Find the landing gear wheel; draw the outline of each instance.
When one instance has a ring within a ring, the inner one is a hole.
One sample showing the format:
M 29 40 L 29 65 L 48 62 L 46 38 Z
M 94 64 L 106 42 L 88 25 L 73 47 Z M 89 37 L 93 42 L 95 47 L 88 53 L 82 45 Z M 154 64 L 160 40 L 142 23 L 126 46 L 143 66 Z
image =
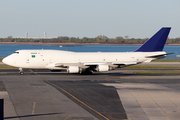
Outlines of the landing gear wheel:
M 20 75 L 23 75 L 25 73 L 23 72 L 19 72 Z
M 23 75 L 24 73 L 22 68 L 19 68 L 20 71 L 19 72 L 20 75 Z

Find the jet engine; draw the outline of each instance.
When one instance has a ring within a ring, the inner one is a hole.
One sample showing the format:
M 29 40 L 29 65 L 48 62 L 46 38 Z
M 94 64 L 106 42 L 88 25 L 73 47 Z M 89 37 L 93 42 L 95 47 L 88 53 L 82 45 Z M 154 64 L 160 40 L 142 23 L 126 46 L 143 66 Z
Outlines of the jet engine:
M 77 66 L 70 66 L 67 68 L 67 72 L 70 73 L 80 73 L 80 68 Z
M 97 71 L 101 72 L 102 71 L 109 71 L 110 69 L 109 65 L 98 65 Z

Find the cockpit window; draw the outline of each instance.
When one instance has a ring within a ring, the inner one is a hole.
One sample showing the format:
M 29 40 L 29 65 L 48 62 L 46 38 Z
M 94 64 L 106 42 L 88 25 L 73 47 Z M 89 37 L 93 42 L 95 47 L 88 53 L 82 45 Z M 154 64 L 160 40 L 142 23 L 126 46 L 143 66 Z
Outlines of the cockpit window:
M 19 52 L 14 52 L 15 54 L 19 54 Z

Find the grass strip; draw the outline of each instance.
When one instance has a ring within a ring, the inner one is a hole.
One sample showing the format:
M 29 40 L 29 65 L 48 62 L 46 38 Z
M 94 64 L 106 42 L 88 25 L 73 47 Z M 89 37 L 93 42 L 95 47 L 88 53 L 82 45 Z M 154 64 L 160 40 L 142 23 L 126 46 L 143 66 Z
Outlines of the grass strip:
M 0 69 L 17 69 L 19 68 L 8 66 L 0 66 Z
M 4 58 L 0 58 L 0 62 L 2 62 L 2 59 Z
M 161 66 L 127 66 L 129 67 L 124 67 L 124 69 L 175 69 L 180 68 L 180 67 L 175 67 Z
M 180 72 L 180 71 L 159 71 L 155 72 L 145 71 L 143 72 L 135 72 L 133 73 L 140 74 L 179 74 Z
M 180 59 L 159 59 L 158 60 L 154 60 L 151 62 L 180 62 Z

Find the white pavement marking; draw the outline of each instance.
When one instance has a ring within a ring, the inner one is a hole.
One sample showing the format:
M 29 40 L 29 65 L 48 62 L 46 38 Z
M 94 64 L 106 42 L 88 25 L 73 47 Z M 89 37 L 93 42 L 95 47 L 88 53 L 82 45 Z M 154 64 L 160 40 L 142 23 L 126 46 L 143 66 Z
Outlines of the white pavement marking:
M 137 120 L 179 120 L 180 116 L 180 92 L 176 90 L 159 85 L 155 84 L 143 83 L 127 83 L 117 84 L 109 83 L 111 84 L 105 83 L 104 85 L 117 87 L 116 88 L 120 98 L 128 117 L 128 119 Z

